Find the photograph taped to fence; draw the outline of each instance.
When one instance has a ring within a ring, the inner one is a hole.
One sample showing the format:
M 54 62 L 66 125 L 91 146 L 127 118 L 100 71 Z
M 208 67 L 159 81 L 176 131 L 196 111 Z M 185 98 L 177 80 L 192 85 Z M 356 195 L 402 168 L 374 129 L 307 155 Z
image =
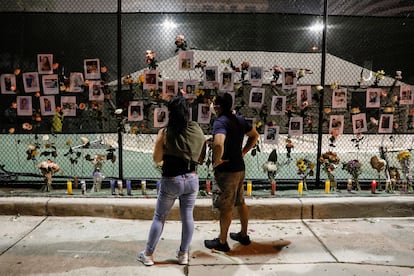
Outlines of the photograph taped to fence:
M 43 75 L 42 78 L 43 93 L 46 95 L 58 94 L 59 92 L 59 86 L 58 75 L 56 74 L 52 74 L 48 75 Z
M 278 144 L 279 132 L 279 126 L 270 126 L 266 125 L 265 127 L 264 134 L 264 143 L 271 144 Z
M 210 105 L 206 104 L 198 104 L 198 115 L 197 122 L 201 124 L 209 124 L 210 122 L 211 116 Z
M 366 113 L 361 113 L 353 115 L 352 114 L 352 118 L 353 132 L 355 134 L 362 133 L 367 131 L 367 124 L 366 117 Z
M 250 84 L 253 86 L 262 86 L 263 80 L 263 67 L 250 67 L 249 70 L 249 74 Z
M 379 108 L 380 106 L 380 100 L 381 92 L 381 88 L 367 88 L 366 95 L 366 107 L 369 108 Z
M 143 102 L 141 101 L 131 101 L 130 103 L 129 101 L 128 114 L 128 121 L 141 121 L 144 119 L 143 112 L 143 107 L 144 109 Z
M 24 89 L 26 93 L 28 93 L 39 92 L 40 90 L 39 79 L 38 72 L 25 72 L 27 73 L 23 73 L 23 79 Z
M 332 115 L 330 116 L 329 133 L 333 133 L 334 131 L 337 135 L 341 135 L 343 134 L 344 126 L 344 115 Z
M 207 66 L 205 67 L 204 68 L 204 72 L 203 76 L 204 80 L 204 87 L 207 89 L 211 89 L 215 87 L 218 83 L 218 66 Z
M 168 124 L 168 109 L 166 106 L 162 106 L 154 109 L 154 127 L 158 128 L 162 127 L 166 127 Z
M 179 58 L 178 56 L 179 62 L 179 70 L 191 70 L 194 66 L 194 52 L 192 51 L 183 51 L 179 53 Z
M 38 73 L 41 74 L 53 74 L 53 54 L 39 54 L 37 55 L 38 69 Z
M 97 59 L 85 59 L 84 62 L 84 67 L 85 79 L 99 79 L 101 78 L 100 69 L 100 60 L 96 58 Z
M 399 103 L 403 105 L 407 105 L 414 104 L 413 90 L 413 86 L 406 85 L 402 85 L 401 87 L 400 85 L 400 99 Z
M 252 87 L 250 92 L 249 103 L 249 107 L 254 108 L 261 108 L 264 102 L 264 96 L 265 90 L 264 88 Z
M 32 97 L 30 96 L 17 96 L 17 115 L 20 116 L 31 116 L 33 115 L 32 104 Z
M 299 136 L 303 135 L 303 118 L 301 117 L 291 117 L 289 123 L 289 129 L 288 134 L 292 136 Z
M 334 89 L 332 95 L 332 108 L 346 108 L 347 106 L 347 89 L 345 88 L 336 88 L 338 89 Z
M 272 96 L 272 102 L 271 106 L 272 106 L 270 114 L 273 115 L 285 115 L 286 109 L 286 96 Z
M 92 101 L 104 101 L 104 96 L 103 89 L 101 83 L 101 81 L 90 81 L 88 82 L 89 88 L 89 100 Z
M 2 74 L 0 78 L 1 88 L 1 93 L 4 94 L 16 94 L 16 76 L 13 74 Z
M 64 116 L 76 116 L 76 97 L 74 96 L 62 96 L 61 98 L 61 102 L 62 112 Z
M 234 86 L 234 72 L 228 71 L 224 71 L 226 72 L 221 72 L 221 79 L 219 89 L 223 91 L 232 91 Z
M 153 90 L 157 90 L 158 88 L 158 71 L 156 70 L 147 70 L 145 71 L 144 72 L 144 80 L 143 89 Z
M 379 122 L 378 133 L 392 133 L 393 129 L 394 119 L 394 115 L 392 114 L 381 114 Z
M 41 96 L 40 99 L 40 108 L 42 116 L 47 116 L 54 115 L 56 112 L 55 100 L 55 96 Z
M 70 75 L 70 92 L 83 92 L 83 88 L 84 82 L 83 74 L 79 72 L 71 72 Z

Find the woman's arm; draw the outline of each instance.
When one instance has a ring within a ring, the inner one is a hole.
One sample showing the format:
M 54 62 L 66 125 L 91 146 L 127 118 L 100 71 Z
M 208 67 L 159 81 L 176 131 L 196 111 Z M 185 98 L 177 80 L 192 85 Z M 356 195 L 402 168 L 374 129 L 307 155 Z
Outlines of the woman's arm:
M 160 129 L 156 138 L 156 139 L 153 152 L 153 161 L 156 163 L 160 163 L 163 159 L 163 149 L 165 142 L 165 129 L 163 128 L 164 129 Z

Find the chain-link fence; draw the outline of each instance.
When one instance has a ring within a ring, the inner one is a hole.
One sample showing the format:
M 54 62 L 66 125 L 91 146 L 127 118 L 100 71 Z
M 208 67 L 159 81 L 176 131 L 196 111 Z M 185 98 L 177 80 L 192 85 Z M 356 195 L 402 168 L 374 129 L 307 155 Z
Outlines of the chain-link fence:
M 403 150 L 411 154 L 414 110 L 413 91 L 414 74 L 409 62 L 413 57 L 413 20 L 408 16 L 414 8 L 408 1 L 328 1 L 326 18 L 324 14 L 324 1 L 262 1 L 221 3 L 217 1 L 188 2 L 162 1 L 156 4 L 145 1 L 40 1 L 16 1 L 0 4 L 3 41 L 0 50 L 1 98 L 0 103 L 1 137 L 2 144 L 0 162 L 4 171 L 0 181 L 39 182 L 40 171 L 37 164 L 49 158 L 62 166 L 55 181 L 78 177 L 87 179 L 98 165 L 108 178 L 157 181 L 161 173 L 151 160 L 155 134 L 166 123 L 165 103 L 168 95 L 186 93 L 192 100 L 192 119 L 200 123 L 208 139 L 211 135 L 212 116 L 208 104 L 217 93 L 228 92 L 234 96 L 234 109 L 252 122 L 261 134 L 260 142 L 246 158 L 247 172 L 246 178 L 257 183 L 256 187 L 269 187 L 271 176 L 287 187 L 294 185 L 304 177 L 311 187 L 317 187 L 328 178 L 334 178 L 342 186 L 357 173 L 362 184 L 378 179 L 396 179 L 397 183 L 411 182 L 410 166 L 396 157 Z M 199 167 L 201 180 L 211 178 L 210 162 Z M 394 168 L 399 169 L 400 179 L 394 174 Z M 355 160 L 363 166 L 354 168 Z

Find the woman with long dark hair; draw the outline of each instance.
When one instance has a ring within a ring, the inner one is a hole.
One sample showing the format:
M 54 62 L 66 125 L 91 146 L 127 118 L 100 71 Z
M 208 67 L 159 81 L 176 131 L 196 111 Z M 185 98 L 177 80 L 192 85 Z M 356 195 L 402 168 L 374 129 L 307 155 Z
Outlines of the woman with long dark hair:
M 153 155 L 153 160 L 157 163 L 162 163 L 162 173 L 156 207 L 145 250 L 138 253 L 137 259 L 147 266 L 150 266 L 154 264 L 153 254 L 163 230 L 165 221 L 176 199 L 180 200 L 180 214 L 182 223 L 181 242 L 179 249 L 177 249 L 178 264 L 188 264 L 188 253 L 194 230 L 194 225 L 193 212 L 196 198 L 199 188 L 199 179 L 197 173 L 197 165 L 203 162 L 205 149 L 204 149 L 205 138 L 202 130 L 196 122 L 190 121 L 189 105 L 186 99 L 180 96 L 172 98 L 168 105 L 169 114 L 168 127 L 159 130 L 155 143 Z

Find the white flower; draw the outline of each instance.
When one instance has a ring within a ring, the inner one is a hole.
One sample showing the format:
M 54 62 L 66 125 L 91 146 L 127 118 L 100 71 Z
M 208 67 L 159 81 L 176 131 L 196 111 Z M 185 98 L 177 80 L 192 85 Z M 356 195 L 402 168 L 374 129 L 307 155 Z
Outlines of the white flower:
M 262 167 L 265 173 L 266 172 L 273 172 L 277 171 L 277 164 L 271 161 L 269 161 L 265 162 L 262 166 Z

